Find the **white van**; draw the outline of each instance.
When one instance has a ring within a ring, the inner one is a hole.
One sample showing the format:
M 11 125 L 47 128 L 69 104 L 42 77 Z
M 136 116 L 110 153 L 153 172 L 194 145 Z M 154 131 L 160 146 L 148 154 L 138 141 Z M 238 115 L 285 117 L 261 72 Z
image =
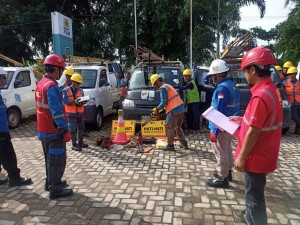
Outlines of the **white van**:
M 83 90 L 85 96 L 89 96 L 90 100 L 84 107 L 84 119 L 85 123 L 92 123 L 94 129 L 98 130 L 101 126 L 103 121 L 103 117 L 112 114 L 113 110 L 119 108 L 119 94 L 120 92 L 118 86 L 118 73 L 110 72 L 113 68 L 109 69 L 108 65 L 98 66 L 83 65 L 81 66 L 72 66 L 75 72 L 81 74 L 83 82 L 80 86 Z M 101 73 L 103 74 L 107 82 L 106 85 L 100 86 Z M 60 87 L 64 83 L 66 79 L 64 74 L 58 82 Z
M 35 76 L 31 69 L 26 67 L 2 67 L 7 72 L 7 76 L 6 83 L 0 90 L 5 104 L 7 108 L 7 113 L 9 124 L 10 129 L 17 128 L 20 122 L 21 118 L 27 118 L 31 116 L 36 114 L 36 108 L 34 92 L 35 92 L 36 84 Z

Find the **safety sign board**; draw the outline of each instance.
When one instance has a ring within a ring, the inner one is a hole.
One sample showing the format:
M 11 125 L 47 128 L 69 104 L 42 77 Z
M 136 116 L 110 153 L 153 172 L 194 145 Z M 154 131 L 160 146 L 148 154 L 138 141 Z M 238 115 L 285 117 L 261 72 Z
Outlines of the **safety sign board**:
M 151 121 L 147 124 L 145 126 L 141 127 L 142 136 L 147 137 L 164 137 L 166 136 L 165 121 L 166 120 L 160 120 L 158 121 Z M 142 120 L 142 125 L 144 121 L 145 120 Z
M 134 136 L 135 134 L 135 120 L 124 120 L 125 130 L 127 138 L 128 137 Z M 111 136 L 115 136 L 117 131 L 118 120 L 112 120 L 112 125 Z

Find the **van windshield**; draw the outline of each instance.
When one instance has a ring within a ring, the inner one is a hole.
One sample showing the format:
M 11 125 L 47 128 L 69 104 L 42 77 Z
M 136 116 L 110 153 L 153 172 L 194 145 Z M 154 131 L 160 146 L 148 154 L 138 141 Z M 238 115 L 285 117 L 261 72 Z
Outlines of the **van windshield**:
M 91 88 L 95 88 L 95 86 L 97 75 L 97 70 L 81 69 L 74 69 L 74 72 L 77 73 L 81 74 L 83 81 L 83 82 L 80 86 L 80 88 L 87 89 Z M 58 81 L 59 86 L 61 86 L 65 83 L 66 79 L 64 73 Z
M 173 86 L 176 86 L 176 82 L 175 84 L 174 79 L 179 79 L 180 69 L 178 68 L 167 68 L 157 67 L 155 72 L 153 67 L 147 67 L 145 68 L 136 68 L 133 72 L 132 76 L 130 80 L 129 89 L 133 89 L 152 88 L 156 88 L 151 85 L 150 80 L 151 75 L 155 73 L 159 74 L 163 79 L 164 82 Z
M 97 75 L 97 70 L 85 69 L 74 69 L 74 72 L 77 73 L 81 74 L 83 81 L 83 82 L 80 86 L 80 88 L 84 89 L 95 88 L 96 81 Z
M 13 71 L 6 71 L 7 73 L 6 78 L 6 82 L 4 86 L 2 87 L 0 87 L 0 89 L 8 89 L 8 88 L 10 84 L 12 79 L 15 72 Z

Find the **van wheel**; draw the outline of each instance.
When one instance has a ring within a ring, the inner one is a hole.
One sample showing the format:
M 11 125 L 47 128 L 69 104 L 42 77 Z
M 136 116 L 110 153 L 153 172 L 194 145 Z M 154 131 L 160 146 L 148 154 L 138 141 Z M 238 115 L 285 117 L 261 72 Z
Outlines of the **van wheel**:
M 8 122 L 9 124 L 9 128 L 13 129 L 18 127 L 21 119 L 21 116 L 18 110 L 14 109 L 9 109 L 7 112 Z
M 97 110 L 94 123 L 93 126 L 94 130 L 100 130 L 101 127 L 103 122 L 103 114 L 101 109 L 97 109 Z
M 282 135 L 285 135 L 289 130 L 289 128 L 282 128 Z

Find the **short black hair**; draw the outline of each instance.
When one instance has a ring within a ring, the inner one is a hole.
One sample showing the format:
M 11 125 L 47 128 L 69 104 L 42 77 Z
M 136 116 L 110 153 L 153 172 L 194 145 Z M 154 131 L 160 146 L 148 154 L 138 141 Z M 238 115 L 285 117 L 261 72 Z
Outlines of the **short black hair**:
M 251 67 L 252 66 L 254 66 L 257 73 L 259 77 L 267 77 L 271 76 L 271 70 L 270 72 L 271 65 L 267 65 L 262 67 L 257 65 L 249 65 L 251 66 L 247 66 L 245 69 L 245 70 L 249 71 Z

